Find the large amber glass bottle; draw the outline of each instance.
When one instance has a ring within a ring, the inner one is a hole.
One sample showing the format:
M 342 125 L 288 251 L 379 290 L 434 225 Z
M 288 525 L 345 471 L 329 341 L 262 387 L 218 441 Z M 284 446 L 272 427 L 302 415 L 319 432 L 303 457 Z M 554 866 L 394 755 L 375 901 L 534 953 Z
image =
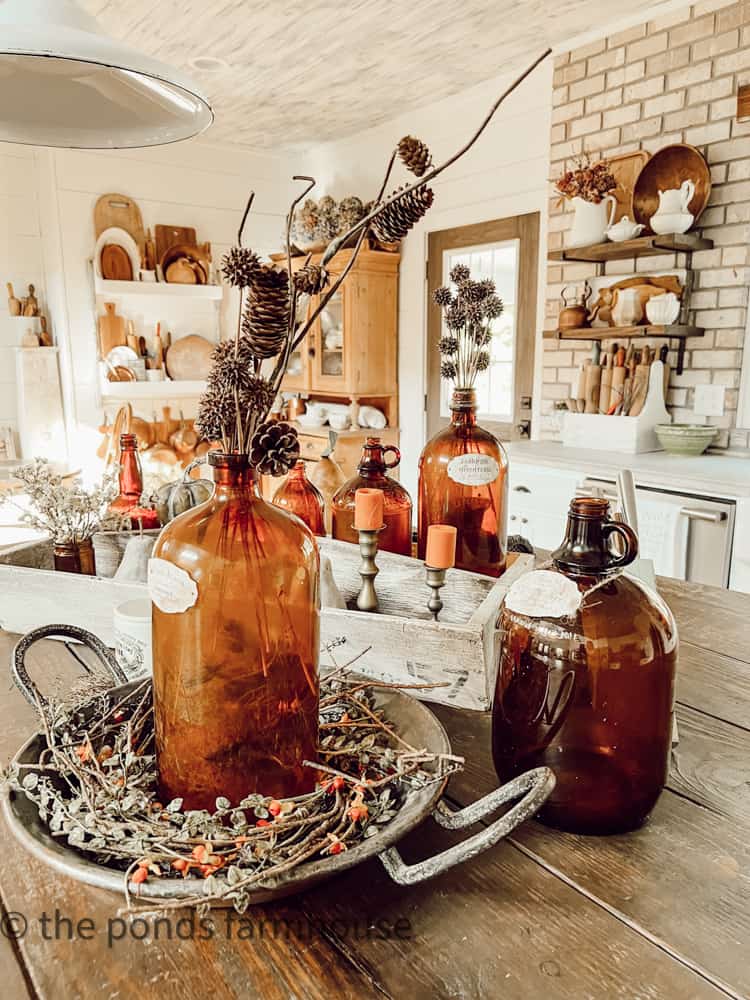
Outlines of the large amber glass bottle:
M 325 536 L 325 506 L 323 496 L 314 484 L 307 478 L 305 462 L 299 460 L 289 473 L 285 481 L 276 491 L 273 498 L 273 504 L 299 517 L 310 529 L 316 536 Z
M 298 520 L 260 499 L 246 456 L 210 452 L 209 461 L 214 468 L 215 492 L 210 500 L 174 519 L 159 536 L 148 572 L 153 606 L 153 647 L 156 744 L 161 801 L 181 797 L 187 809 L 214 809 L 216 796 L 225 796 L 234 804 L 253 791 L 278 797 L 299 795 L 313 789 L 316 771 L 302 763 L 316 758 L 318 724 L 319 556 L 312 533 Z
M 358 543 L 359 535 L 353 526 L 355 507 L 355 493 L 360 488 L 382 489 L 384 495 L 384 529 L 378 537 L 378 548 L 410 557 L 412 541 L 412 501 L 406 489 L 394 479 L 387 475 L 387 471 L 398 466 L 401 457 L 399 449 L 393 446 L 383 446 L 380 437 L 368 437 L 365 443 L 357 474 L 345 482 L 335 495 L 332 502 L 332 533 L 334 538 L 354 543 Z M 387 460 L 388 454 L 393 454 L 393 459 Z
M 571 503 L 565 540 L 552 556 L 552 566 L 521 579 L 508 591 L 499 622 L 503 635 L 493 714 L 493 756 L 498 775 L 503 782 L 530 768 L 545 765 L 553 769 L 558 783 L 537 817 L 544 823 L 574 833 L 603 834 L 629 831 L 642 825 L 654 806 L 666 781 L 671 739 L 674 677 L 678 642 L 675 621 L 661 597 L 637 580 L 620 573 L 637 555 L 637 539 L 627 526 L 609 520 L 606 499 L 577 499 Z M 619 552 L 612 551 L 612 536 L 619 536 Z
M 425 558 L 428 528 L 433 524 L 450 524 L 457 528 L 456 568 L 497 577 L 504 571 L 506 563 L 508 469 L 507 456 L 499 440 L 476 423 L 476 394 L 474 389 L 455 389 L 451 400 L 452 422 L 428 442 L 421 455 L 419 466 L 418 527 L 418 556 Z

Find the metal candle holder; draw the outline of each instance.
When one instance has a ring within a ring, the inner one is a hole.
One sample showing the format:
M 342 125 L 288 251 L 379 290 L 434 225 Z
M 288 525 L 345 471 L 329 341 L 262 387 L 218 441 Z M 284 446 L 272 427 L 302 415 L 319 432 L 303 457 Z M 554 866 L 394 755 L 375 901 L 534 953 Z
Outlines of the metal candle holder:
M 438 621 L 439 613 L 443 609 L 444 604 L 440 596 L 440 591 L 445 584 L 447 571 L 445 568 L 435 568 L 425 565 L 426 581 L 432 592 L 427 605 L 435 621 Z
M 362 581 L 362 585 L 357 598 L 357 606 L 360 611 L 369 612 L 374 612 L 378 610 L 378 599 L 374 584 L 374 580 L 379 571 L 375 559 L 378 549 L 378 536 L 385 526 L 375 529 L 358 529 L 360 553 L 362 558 L 359 571 Z

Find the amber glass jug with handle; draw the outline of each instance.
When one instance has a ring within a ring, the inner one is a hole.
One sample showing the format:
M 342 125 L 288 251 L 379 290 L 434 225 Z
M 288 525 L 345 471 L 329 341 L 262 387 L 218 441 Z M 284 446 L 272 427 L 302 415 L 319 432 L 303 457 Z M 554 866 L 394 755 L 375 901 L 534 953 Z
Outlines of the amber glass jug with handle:
M 558 783 L 536 818 L 549 825 L 570 832 L 586 834 L 622 833 L 641 826 L 655 806 L 666 780 L 671 742 L 674 678 L 678 644 L 677 629 L 669 608 L 652 589 L 621 572 L 637 556 L 637 539 L 630 527 L 610 520 L 607 500 L 578 498 L 571 503 L 565 539 L 552 556 L 551 567 L 525 575 L 510 588 L 501 611 L 502 644 L 493 710 L 493 753 L 496 770 L 502 782 L 541 764 L 553 769 Z M 613 549 L 613 538 L 619 538 L 619 551 Z
M 401 457 L 399 449 L 394 446 L 384 446 L 380 438 L 372 436 L 366 439 L 357 474 L 346 481 L 332 499 L 332 533 L 334 538 L 358 544 L 359 534 L 354 528 L 355 499 L 356 491 L 361 488 L 381 489 L 384 494 L 384 528 L 378 538 L 378 548 L 410 557 L 412 541 L 412 502 L 409 494 L 403 486 L 387 474 L 387 470 L 395 468 L 400 462 Z M 388 455 L 394 456 L 389 461 Z
M 172 520 L 159 535 L 149 567 L 149 584 L 153 605 L 154 708 L 159 790 L 163 802 L 182 797 L 185 809 L 214 809 L 217 796 L 227 797 L 234 806 L 254 791 L 277 797 L 299 795 L 313 790 L 316 772 L 303 762 L 316 760 L 318 726 L 319 556 L 313 536 L 303 523 L 259 497 L 246 455 L 208 453 L 214 472 L 214 497 Z
M 418 525 L 418 553 L 420 560 L 425 558 L 428 528 L 434 524 L 450 524 L 457 528 L 456 568 L 497 577 L 506 567 L 508 462 L 504 448 L 492 434 L 478 425 L 476 415 L 476 394 L 474 389 L 455 389 L 451 401 L 451 423 L 428 442 L 422 453 L 419 464 Z
M 314 484 L 307 477 L 305 461 L 298 461 L 290 471 L 285 481 L 276 491 L 273 498 L 274 505 L 299 517 L 316 536 L 325 536 L 325 506 L 323 496 Z

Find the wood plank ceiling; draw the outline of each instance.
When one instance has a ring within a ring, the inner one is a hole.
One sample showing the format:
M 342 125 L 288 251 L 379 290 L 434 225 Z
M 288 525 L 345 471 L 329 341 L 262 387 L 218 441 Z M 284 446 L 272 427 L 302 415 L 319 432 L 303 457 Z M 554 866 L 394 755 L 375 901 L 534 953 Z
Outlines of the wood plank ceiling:
M 544 48 L 621 18 L 625 9 L 611 0 L 319 0 L 180 0 L 126 0 L 79 0 L 84 8 L 99 19 L 106 32 L 191 73 L 203 86 L 217 113 L 211 139 L 257 149 L 313 143 L 340 138 L 384 121 L 399 113 L 453 94 L 516 67 Z M 210 73 L 190 66 L 191 60 L 202 55 L 225 61 L 226 67 Z M 629 0 L 627 15 L 655 6 L 653 0 Z

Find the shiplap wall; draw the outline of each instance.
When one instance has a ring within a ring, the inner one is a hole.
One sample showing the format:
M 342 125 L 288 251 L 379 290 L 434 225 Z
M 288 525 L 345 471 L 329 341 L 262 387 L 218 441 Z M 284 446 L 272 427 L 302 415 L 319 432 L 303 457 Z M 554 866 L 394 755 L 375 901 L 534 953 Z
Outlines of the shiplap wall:
M 401 477 L 413 496 L 416 492 L 418 459 L 425 440 L 424 408 L 426 345 L 426 317 L 425 264 L 428 232 L 538 211 L 541 217 L 541 247 L 545 245 L 548 192 L 549 136 L 551 112 L 552 59 L 543 64 L 501 107 L 492 122 L 473 149 L 434 182 L 435 203 L 421 224 L 404 240 L 400 273 L 399 346 L 400 417 L 402 458 Z M 311 170 L 319 182 L 319 194 L 327 192 L 339 197 L 352 193 L 368 199 L 377 193 L 390 152 L 401 136 L 413 133 L 429 145 L 438 163 L 466 142 L 498 95 L 510 81 L 505 77 L 499 77 L 455 97 L 437 102 L 341 141 L 318 147 L 311 156 Z M 545 263 L 540 259 L 538 330 L 542 330 Z M 541 388 L 538 384 L 534 393 L 535 413 Z M 396 183 L 401 183 L 405 175 L 397 174 Z
M 57 280 L 56 295 L 50 295 L 54 323 L 61 349 L 61 364 L 70 431 L 71 462 L 87 465 L 101 439 L 98 430 L 105 409 L 98 393 L 96 334 L 96 310 L 102 311 L 102 302 L 95 303 L 89 265 L 94 247 L 93 210 L 98 197 L 105 192 L 122 192 L 138 201 L 146 227 L 162 224 L 195 227 L 199 241 L 211 241 L 216 263 L 234 240 L 250 189 L 257 194 L 246 230 L 245 243 L 264 253 L 278 248 L 291 189 L 290 170 L 281 158 L 216 147 L 199 140 L 151 149 L 113 152 L 45 151 L 39 152 L 46 268 Z M 137 332 L 150 336 L 158 319 L 178 337 L 191 332 L 215 336 L 214 304 L 198 304 L 190 310 L 161 299 L 158 304 L 123 299 L 117 302 L 119 312 L 135 321 Z M 236 302 L 227 293 L 221 308 L 221 322 L 226 330 L 236 321 Z M 170 400 L 157 400 L 133 409 L 148 418 Z M 174 416 L 181 406 L 187 416 L 193 414 L 197 400 L 172 403 Z M 110 417 L 117 408 L 111 402 L 107 407 Z
M 33 152 L 25 147 L 0 144 L 0 294 L 2 298 L 0 305 L 0 426 L 11 426 L 15 431 L 17 427 L 15 350 L 27 328 L 39 329 L 38 320 L 10 318 L 6 304 L 6 282 L 12 282 L 16 296 L 21 299 L 27 292 L 28 284 L 34 284 L 40 304 L 44 309 L 44 288 L 36 173 Z

